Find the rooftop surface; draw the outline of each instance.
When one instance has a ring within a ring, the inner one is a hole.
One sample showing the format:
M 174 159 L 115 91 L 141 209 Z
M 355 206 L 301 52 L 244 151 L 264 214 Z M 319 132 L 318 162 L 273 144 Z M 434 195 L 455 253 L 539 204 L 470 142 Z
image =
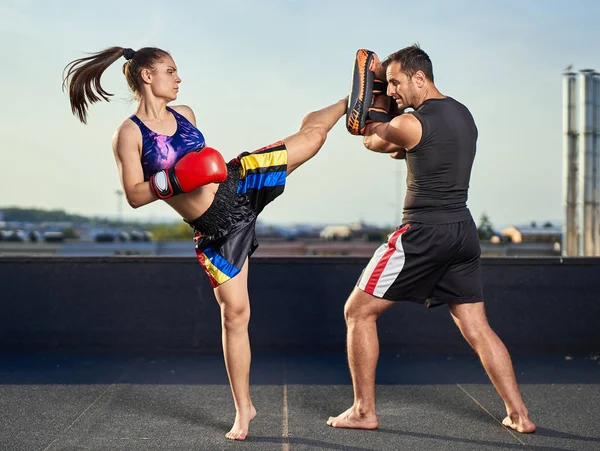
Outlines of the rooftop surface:
M 596 356 L 534 356 L 513 358 L 519 383 L 531 417 L 538 427 L 536 434 L 524 435 L 503 428 L 500 423 L 505 413 L 503 405 L 475 356 L 427 356 L 381 355 L 377 376 L 377 398 L 379 429 L 375 431 L 338 430 L 326 425 L 327 416 L 340 414 L 352 403 L 352 390 L 345 355 L 295 356 L 253 355 L 251 385 L 253 401 L 258 411 L 246 442 L 230 442 L 223 437 L 232 425 L 235 414 L 222 356 L 190 353 L 137 355 L 65 353 L 46 351 L 37 353 L 0 353 L 0 442 L 3 450 L 308 450 L 574 450 L 600 450 L 600 359 Z

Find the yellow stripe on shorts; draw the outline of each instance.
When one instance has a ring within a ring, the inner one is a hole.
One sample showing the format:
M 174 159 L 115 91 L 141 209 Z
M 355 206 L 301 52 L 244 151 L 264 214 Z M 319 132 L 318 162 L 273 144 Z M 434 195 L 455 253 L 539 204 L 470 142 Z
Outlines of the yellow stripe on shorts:
M 242 169 L 241 174 L 241 178 L 246 177 L 246 171 L 260 168 L 287 165 L 287 150 L 282 150 L 280 151 L 276 151 L 265 153 L 245 155 L 240 161 Z
M 204 262 L 206 269 L 216 281 L 220 284 L 224 283 L 230 279 L 230 277 L 221 271 L 205 256 Z

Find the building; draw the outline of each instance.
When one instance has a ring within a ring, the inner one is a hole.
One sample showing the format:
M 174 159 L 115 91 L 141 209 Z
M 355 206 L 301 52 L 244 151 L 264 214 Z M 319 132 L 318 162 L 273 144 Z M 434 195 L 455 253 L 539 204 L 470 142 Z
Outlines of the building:
M 513 225 L 501 231 L 501 235 L 503 239 L 514 244 L 525 243 L 548 243 L 552 244 L 561 242 L 562 238 L 562 228 L 555 226 L 544 226 L 540 227 L 524 226 L 515 226 Z

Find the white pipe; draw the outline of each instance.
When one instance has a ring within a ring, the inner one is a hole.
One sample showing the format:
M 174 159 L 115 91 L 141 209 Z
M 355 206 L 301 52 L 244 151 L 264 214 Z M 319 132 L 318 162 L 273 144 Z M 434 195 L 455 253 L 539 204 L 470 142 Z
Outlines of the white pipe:
M 597 257 L 600 256 L 600 74 L 595 71 L 592 78 L 594 106 L 593 115 L 593 123 L 594 133 L 592 137 L 594 158 L 594 168 L 592 177 L 593 185 L 592 195 L 593 197 L 593 212 L 592 210 L 593 224 L 592 235 L 594 243 L 593 255 Z
M 593 194 L 594 162 L 595 156 L 593 150 L 594 120 L 593 81 L 593 70 L 581 70 L 579 78 L 579 120 L 579 181 L 578 186 L 579 196 L 579 218 L 580 240 L 579 255 L 590 256 L 595 253 L 595 246 L 593 234 L 594 230 L 593 218 L 594 214 Z
M 577 154 L 577 135 L 575 109 L 576 81 L 576 74 L 571 72 L 567 72 L 563 74 L 563 204 L 564 216 L 562 240 L 562 256 L 575 256 L 578 254 L 577 223 L 577 170 L 578 165 Z

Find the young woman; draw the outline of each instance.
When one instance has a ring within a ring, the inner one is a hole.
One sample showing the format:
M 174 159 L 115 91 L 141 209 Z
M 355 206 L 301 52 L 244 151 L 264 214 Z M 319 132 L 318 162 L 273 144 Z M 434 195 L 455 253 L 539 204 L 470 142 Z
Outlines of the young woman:
M 258 246 L 255 234 L 256 218 L 263 208 L 283 192 L 287 176 L 317 153 L 324 143 L 329 131 L 346 112 L 347 98 L 305 116 L 297 133 L 251 153 L 245 152 L 226 163 L 220 153 L 206 145 L 204 136 L 196 126 L 194 113 L 189 106 L 166 106 L 176 99 L 181 81 L 176 64 L 169 53 L 158 48 L 148 47 L 135 51 L 129 48 L 113 47 L 70 62 L 66 67 L 63 87 L 68 89 L 72 111 L 85 124 L 89 105 L 102 100 L 108 101 L 111 95 L 102 88 L 100 82 L 101 74 L 113 63 L 124 56 L 123 73 L 138 102 L 136 112 L 120 125 L 113 138 L 113 150 L 126 198 L 134 209 L 160 199 L 174 209 L 195 230 L 196 252 L 200 263 L 209 277 L 221 310 L 223 352 L 236 410 L 235 423 L 225 437 L 241 441 L 247 437 L 249 423 L 257 414 L 250 397 L 249 378 L 251 356 L 248 333 L 250 310 L 247 283 L 248 258 Z

